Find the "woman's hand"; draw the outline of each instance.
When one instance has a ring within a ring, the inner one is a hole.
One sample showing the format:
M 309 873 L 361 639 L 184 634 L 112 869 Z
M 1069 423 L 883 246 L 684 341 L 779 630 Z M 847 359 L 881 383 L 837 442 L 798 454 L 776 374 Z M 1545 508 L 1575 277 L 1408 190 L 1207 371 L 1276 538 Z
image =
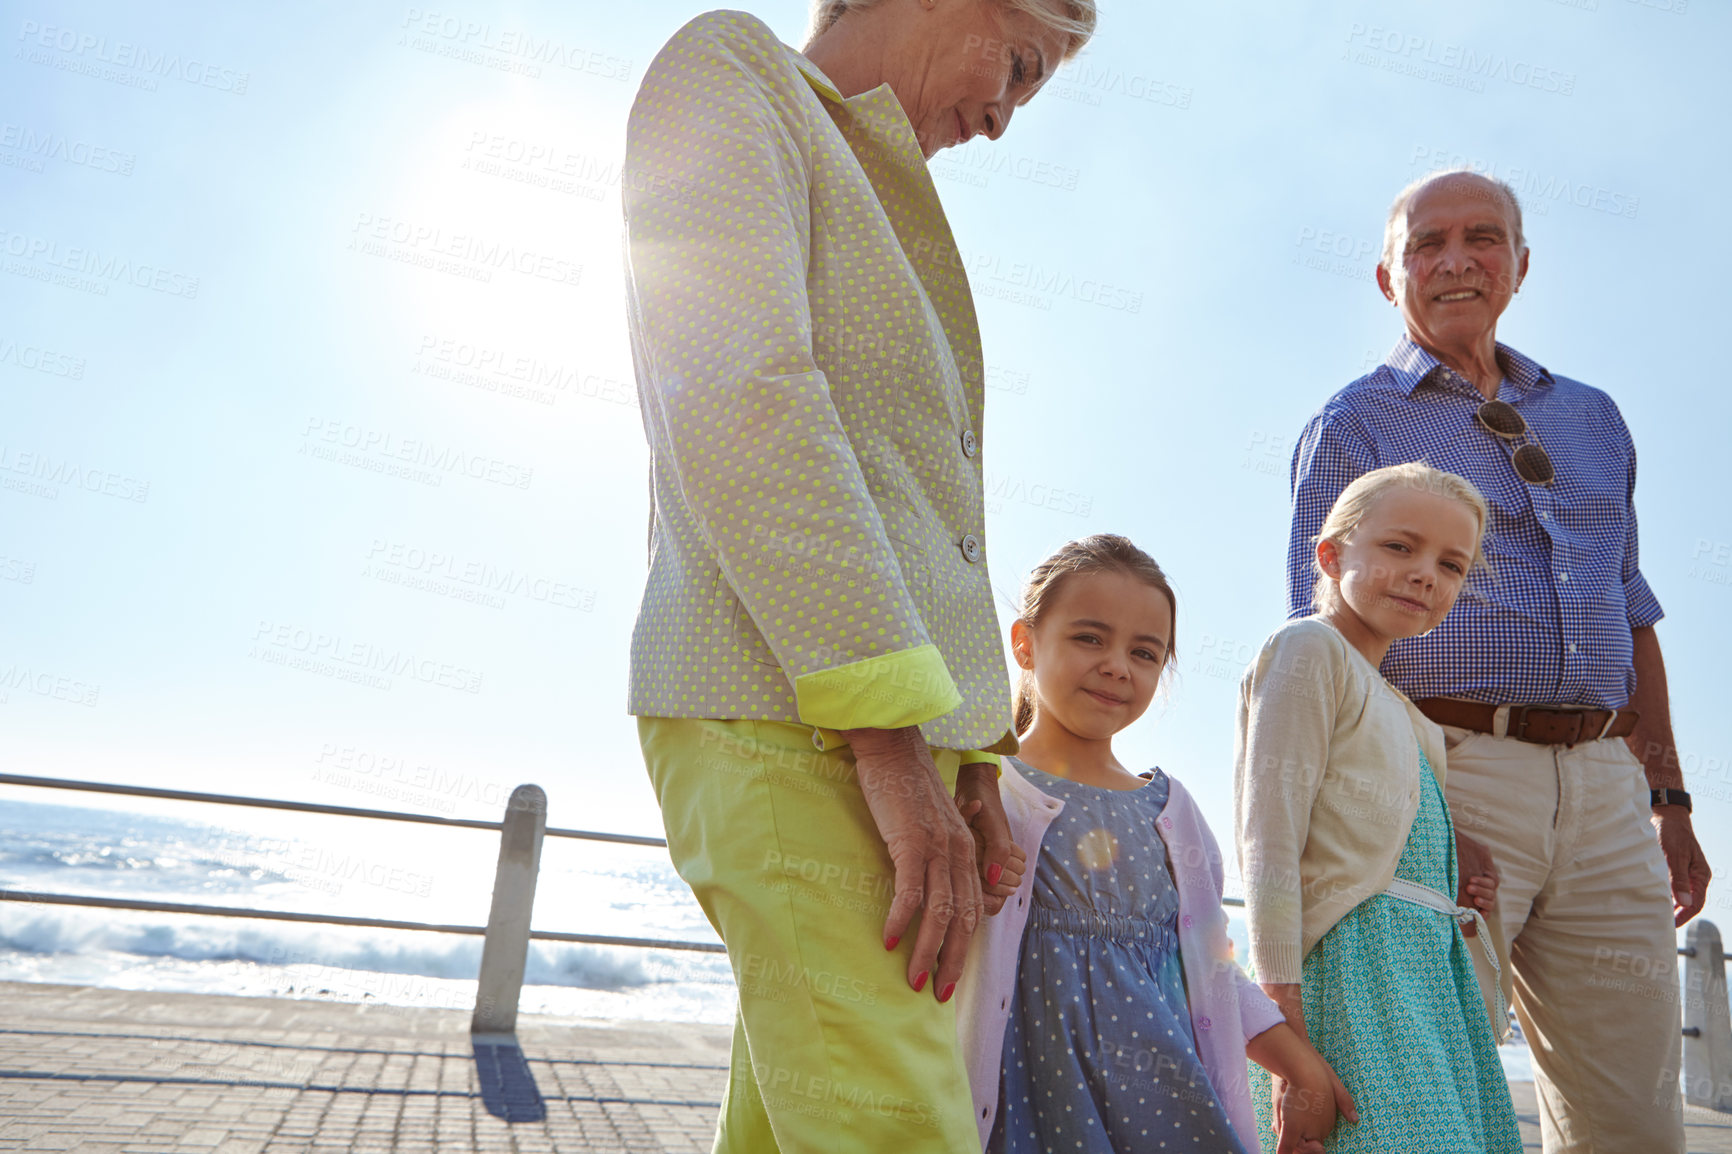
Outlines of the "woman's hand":
M 1458 864 L 1458 885 L 1457 906 L 1478 909 L 1482 914 L 1489 914 L 1495 907 L 1500 878 L 1490 850 L 1483 844 L 1457 830 L 1455 834 Z M 1462 926 L 1463 936 L 1470 937 L 1477 936 L 1477 922 L 1470 921 Z
M 1027 855 L 1012 839 L 999 788 L 997 767 L 989 763 L 968 763 L 959 768 L 955 803 L 974 837 L 977 866 L 982 878 L 984 911 L 989 916 L 996 915 L 1022 882 Z
M 932 989 L 940 1002 L 950 999 L 982 912 L 981 884 L 975 865 L 975 839 L 942 781 L 917 726 L 894 730 L 863 729 L 842 731 L 854 752 L 858 783 L 894 865 L 894 895 L 884 929 L 884 948 L 895 949 L 915 916 L 921 912 L 920 925 L 907 970 L 909 985 L 919 992 L 933 976 Z

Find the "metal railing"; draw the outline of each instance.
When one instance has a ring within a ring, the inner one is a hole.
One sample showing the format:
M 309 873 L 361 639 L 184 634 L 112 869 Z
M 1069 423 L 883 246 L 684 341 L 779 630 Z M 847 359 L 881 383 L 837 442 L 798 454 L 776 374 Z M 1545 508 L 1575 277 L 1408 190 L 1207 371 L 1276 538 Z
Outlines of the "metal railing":
M 546 794 L 536 785 L 521 785 L 512 792 L 502 822 L 449 818 L 403 812 L 0 773 L 0 784 L 153 798 L 414 823 L 448 828 L 499 831 L 501 842 L 489 915 L 485 926 L 434 923 L 229 906 L 0 889 L 0 901 L 321 924 L 479 936 L 484 938 L 472 1032 L 485 1035 L 513 1033 L 530 940 L 724 954 L 725 947 L 717 943 L 537 930 L 530 926 L 542 844 L 546 836 L 665 849 L 665 839 L 546 826 Z
M 512 791 L 502 822 L 449 818 L 393 811 L 0 773 L 0 784 L 218 804 L 499 832 L 502 839 L 487 925 L 446 924 L 251 908 L 0 889 L 0 901 L 268 920 L 480 936 L 484 939 L 471 1032 L 481 1037 L 513 1034 L 530 940 L 724 954 L 725 947 L 716 943 L 536 930 L 530 924 L 543 839 L 553 837 L 663 848 L 665 839 L 546 826 L 546 796 L 538 786 L 525 784 Z M 1691 1104 L 1732 1112 L 1732 1020 L 1725 969 L 1727 959 L 1717 926 L 1698 919 L 1678 953 L 1684 959 L 1684 1096 Z M 1244 899 L 1227 897 L 1222 904 L 1242 908 Z

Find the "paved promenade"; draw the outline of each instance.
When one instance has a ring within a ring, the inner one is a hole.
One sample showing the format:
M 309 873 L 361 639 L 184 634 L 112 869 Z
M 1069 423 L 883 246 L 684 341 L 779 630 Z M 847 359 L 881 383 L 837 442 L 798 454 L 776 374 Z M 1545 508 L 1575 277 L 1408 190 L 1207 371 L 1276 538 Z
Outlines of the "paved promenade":
M 64 986 L 0 982 L 0 1151 L 76 1151 L 107 1154 L 295 1154 L 312 1151 L 492 1152 L 707 1151 L 724 1078 L 729 1030 L 713 1026 L 523 1017 L 517 1036 L 522 1051 L 471 1043 L 467 1013 L 301 1000 L 142 993 Z M 1692 1154 L 1732 1154 L 1732 1116 L 1689 1109 Z M 1513 1086 L 1529 1150 L 1539 1150 L 1536 1110 L 1531 1083 Z

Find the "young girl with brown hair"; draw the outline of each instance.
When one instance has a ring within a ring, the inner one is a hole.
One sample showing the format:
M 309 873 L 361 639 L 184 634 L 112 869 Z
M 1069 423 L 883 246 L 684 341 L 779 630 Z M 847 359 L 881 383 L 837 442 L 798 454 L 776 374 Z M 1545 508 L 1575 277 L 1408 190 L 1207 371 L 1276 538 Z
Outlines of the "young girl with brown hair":
M 1114 756 L 1111 739 L 1145 712 L 1174 652 L 1175 598 L 1159 565 L 1122 536 L 1098 535 L 1069 543 L 1033 571 L 1010 636 L 1021 673 L 1015 717 L 1022 750 L 1004 761 L 1001 792 L 1016 840 L 1034 860 L 1033 870 L 1008 869 L 992 889 L 1009 896 L 1002 913 L 983 922 L 968 960 L 958 1013 L 983 1144 L 990 1154 L 1057 1149 L 1097 1154 L 1160 1148 L 1239 1152 L 1259 1150 L 1246 1071 L 1247 1053 L 1286 1080 L 1280 1151 L 1319 1151 L 1339 1107 L 1351 1117 L 1352 1105 L 1330 1070 L 1232 960 L 1222 905 L 1222 856 L 1197 807 L 1179 783 L 1158 769 L 1132 774 Z

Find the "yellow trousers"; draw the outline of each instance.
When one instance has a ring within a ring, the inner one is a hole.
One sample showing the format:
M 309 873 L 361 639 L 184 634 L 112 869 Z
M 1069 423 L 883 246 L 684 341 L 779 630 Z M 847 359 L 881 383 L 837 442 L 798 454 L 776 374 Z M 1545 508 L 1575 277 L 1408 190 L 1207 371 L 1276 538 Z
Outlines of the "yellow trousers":
M 921 994 L 910 990 L 905 974 L 917 927 L 910 927 L 896 951 L 885 951 L 881 937 L 894 890 L 892 865 L 856 781 L 851 749 L 817 750 L 809 728 L 775 721 L 639 718 L 640 743 L 664 819 L 671 858 L 726 945 L 739 996 L 729 1076 L 714 1146 L 715 1154 L 950 1154 L 980 1150 L 969 1087 L 958 1043 L 954 1007 L 936 1003 L 930 981 Z M 933 750 L 941 775 L 953 790 L 959 760 L 956 751 Z

